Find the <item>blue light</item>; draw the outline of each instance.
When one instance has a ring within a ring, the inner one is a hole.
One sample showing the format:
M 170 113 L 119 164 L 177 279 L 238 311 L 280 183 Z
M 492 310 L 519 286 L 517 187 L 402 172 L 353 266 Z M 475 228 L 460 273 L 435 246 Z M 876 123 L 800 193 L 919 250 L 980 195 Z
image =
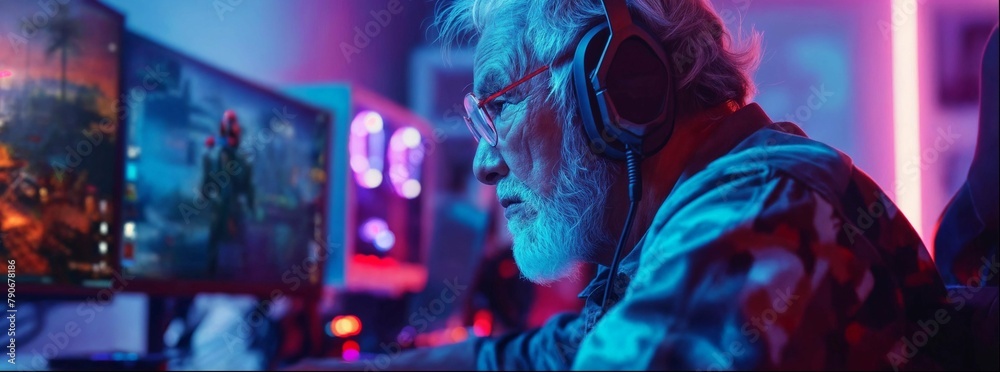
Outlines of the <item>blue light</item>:
M 138 171 L 138 167 L 133 163 L 128 163 L 126 166 L 126 180 L 129 181 L 135 181 L 137 178 Z
M 395 236 L 391 231 L 387 230 L 383 230 L 377 234 L 374 240 L 374 244 L 377 249 L 382 252 L 386 252 L 392 248 L 395 242 Z

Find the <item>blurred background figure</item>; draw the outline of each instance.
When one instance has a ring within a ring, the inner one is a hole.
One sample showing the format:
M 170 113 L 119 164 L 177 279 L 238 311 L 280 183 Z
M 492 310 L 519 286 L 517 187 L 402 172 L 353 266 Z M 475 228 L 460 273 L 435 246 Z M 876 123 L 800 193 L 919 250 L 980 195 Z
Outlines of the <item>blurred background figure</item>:
M 975 286 L 986 285 L 996 287 L 998 283 L 997 253 L 1000 242 L 1000 203 L 998 199 L 1000 156 L 1000 100 L 998 76 L 1000 69 L 1000 47 L 998 43 L 998 31 L 995 27 L 983 53 L 981 69 L 978 130 L 975 150 L 965 181 L 946 207 L 941 217 L 935 237 L 936 262 L 946 282 L 951 285 L 962 285 Z
M 997 252 L 1000 239 L 1000 204 L 998 200 L 998 162 L 1000 158 L 1000 86 L 1000 33 L 994 28 L 983 53 L 980 78 L 979 125 L 974 155 L 965 181 L 950 201 L 941 215 L 934 242 L 937 265 L 946 283 L 950 285 L 950 296 L 956 303 L 956 310 L 969 304 L 962 315 L 968 322 L 968 333 L 965 339 L 971 342 L 964 359 L 972 361 L 970 368 L 993 370 L 1000 368 L 1000 362 L 995 355 L 1000 345 L 1000 316 L 998 286 L 1000 274 Z

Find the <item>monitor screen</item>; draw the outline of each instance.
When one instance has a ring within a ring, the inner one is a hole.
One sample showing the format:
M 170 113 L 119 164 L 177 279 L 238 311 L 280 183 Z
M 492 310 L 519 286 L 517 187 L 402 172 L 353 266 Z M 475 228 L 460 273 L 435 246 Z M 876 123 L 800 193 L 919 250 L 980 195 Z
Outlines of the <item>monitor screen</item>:
M 121 165 L 119 132 L 120 50 L 123 21 L 121 15 L 94 1 L 54 2 L 4 1 L 0 6 L 0 102 L 0 256 L 7 266 L 12 260 L 18 284 L 51 288 L 107 287 L 117 265 L 118 173 Z
M 125 35 L 124 85 L 129 96 L 126 135 L 126 156 L 121 261 L 124 273 L 136 276 L 143 291 L 190 292 L 214 291 L 241 292 L 295 291 L 304 286 L 317 288 L 322 279 L 321 266 L 314 261 L 324 248 L 327 158 L 329 144 L 330 114 L 232 76 L 134 34 Z

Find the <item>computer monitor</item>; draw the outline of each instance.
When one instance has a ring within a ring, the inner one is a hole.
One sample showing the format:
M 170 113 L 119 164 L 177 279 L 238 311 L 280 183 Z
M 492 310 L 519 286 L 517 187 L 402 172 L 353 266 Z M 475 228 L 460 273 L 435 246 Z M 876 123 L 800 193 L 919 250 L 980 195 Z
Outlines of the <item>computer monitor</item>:
M 0 257 L 6 266 L 12 266 L 19 295 L 90 291 L 108 286 L 117 266 L 119 193 L 120 143 L 120 59 L 123 16 L 95 1 L 86 0 L 70 2 L 3 1 L 0 6 L 0 102 Z
M 136 284 L 128 290 L 168 294 L 212 292 L 271 294 L 305 293 L 321 287 L 322 261 L 326 254 L 326 193 L 329 146 L 330 114 L 221 71 L 138 35 L 127 32 L 125 39 L 124 85 L 129 97 L 125 136 L 126 142 L 121 261 L 124 274 L 136 276 Z

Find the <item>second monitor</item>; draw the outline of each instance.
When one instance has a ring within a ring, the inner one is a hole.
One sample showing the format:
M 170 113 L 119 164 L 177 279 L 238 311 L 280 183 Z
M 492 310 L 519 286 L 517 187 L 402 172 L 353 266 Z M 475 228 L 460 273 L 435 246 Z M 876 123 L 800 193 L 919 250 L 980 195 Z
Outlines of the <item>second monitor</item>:
M 320 284 L 322 265 L 308 265 L 324 249 L 326 191 L 330 119 L 330 114 L 229 75 L 134 34 L 126 35 L 125 91 L 130 109 L 126 129 L 126 150 L 122 269 L 162 292 L 216 291 L 265 293 L 274 289 L 297 290 L 300 286 L 315 287 Z

